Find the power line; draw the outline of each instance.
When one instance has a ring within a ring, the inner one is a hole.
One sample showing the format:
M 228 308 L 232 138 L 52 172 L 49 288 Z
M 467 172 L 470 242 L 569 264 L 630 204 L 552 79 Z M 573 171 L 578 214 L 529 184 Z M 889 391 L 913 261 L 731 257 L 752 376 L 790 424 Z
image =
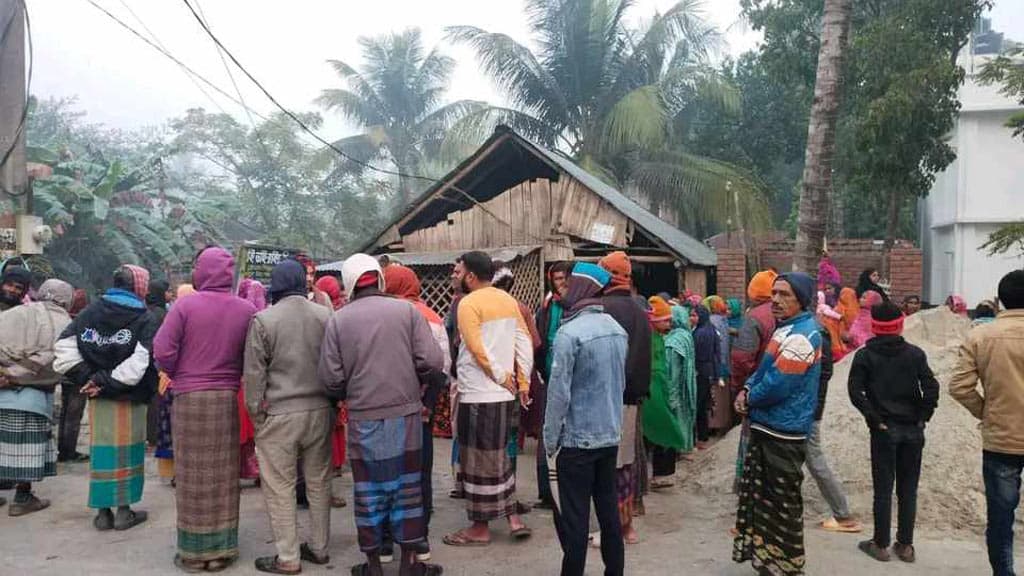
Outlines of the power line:
M 240 101 L 245 104 L 243 95 L 225 58 L 222 50 L 218 46 L 217 51 L 220 60 Z M 266 149 L 255 122 L 249 110 L 248 106 L 244 106 L 245 113 L 252 127 L 258 141 L 265 151 Z M 198 0 L 195 0 L 196 5 L 205 23 L 206 19 L 205 14 Z
M 180 67 L 188 74 L 199 80 L 220 94 L 244 108 L 248 108 L 245 104 L 201 75 L 179 59 L 163 48 L 157 45 L 119 18 L 97 3 L 93 0 L 85 0 L 129 32 L 172 61 Z M 250 111 L 261 119 L 269 121 L 270 119 L 254 110 Z
M 31 83 L 33 74 L 34 54 L 30 20 L 26 4 L 23 0 L 18 0 L 21 6 L 24 17 L 28 50 L 28 64 L 25 97 L 22 113 L 11 143 L 0 160 L 0 167 L 5 165 L 16 148 L 24 130 L 27 119 L 29 107 Z M 8 34 L 14 23 L 14 13 L 7 24 L 0 42 L 0 47 L 3 47 L 8 39 Z M 20 192 L 4 189 L 3 192 L 12 197 L 20 197 L 28 194 L 28 188 Z
M 162 49 L 167 50 L 166 46 L 159 38 L 124 0 L 119 0 L 121 5 L 128 11 L 135 20 L 150 36 Z M 186 76 L 207 99 L 219 110 L 226 115 L 230 115 L 224 107 L 214 98 L 206 90 L 191 74 L 186 72 Z
M 271 102 L 303 130 L 312 136 L 319 142 L 332 150 L 344 158 L 356 164 L 377 172 L 403 178 L 414 179 L 436 183 L 438 179 L 420 175 L 408 174 L 378 167 L 353 157 L 322 137 L 310 128 L 295 114 L 280 103 L 239 61 L 223 44 L 210 29 L 196 11 L 188 0 L 182 0 L 211 39 L 219 46 L 228 57 Z

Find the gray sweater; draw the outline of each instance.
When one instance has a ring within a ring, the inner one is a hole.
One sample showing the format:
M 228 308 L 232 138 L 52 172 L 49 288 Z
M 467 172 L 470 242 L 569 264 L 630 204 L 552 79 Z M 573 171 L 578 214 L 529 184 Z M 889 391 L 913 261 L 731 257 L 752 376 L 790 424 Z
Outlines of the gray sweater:
M 244 376 L 246 404 L 255 422 L 260 422 L 266 416 L 325 408 L 331 405 L 329 397 L 317 379 L 317 367 L 321 352 L 325 326 L 331 313 L 326 307 L 310 302 L 302 296 L 289 296 L 255 316 L 249 327 L 245 349 Z
M 330 318 L 325 334 L 319 368 L 320 380 L 332 397 L 346 400 L 351 420 L 378 420 L 410 415 L 422 410 L 420 381 L 432 372 L 443 370 L 443 354 L 433 337 L 427 322 L 411 303 L 380 294 L 372 294 L 358 297 L 347 304 Z

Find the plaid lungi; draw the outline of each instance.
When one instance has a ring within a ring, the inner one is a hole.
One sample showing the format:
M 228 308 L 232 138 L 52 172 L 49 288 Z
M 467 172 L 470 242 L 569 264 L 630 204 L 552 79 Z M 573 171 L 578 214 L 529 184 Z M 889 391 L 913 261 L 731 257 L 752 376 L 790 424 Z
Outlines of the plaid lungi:
M 91 449 L 90 468 L 90 486 L 88 506 L 92 508 L 109 508 L 134 504 L 141 501 L 144 483 L 145 444 L 147 429 L 147 405 L 96 398 L 89 401 L 89 414 Z
M 464 489 L 469 521 L 486 522 L 513 515 L 515 511 L 515 480 L 514 465 L 508 449 L 509 432 L 513 424 L 512 419 L 518 416 L 517 403 L 513 401 L 492 403 L 459 403 L 457 432 L 460 452 L 460 476 Z
M 426 536 L 426 523 L 422 501 L 422 447 L 423 425 L 419 411 L 406 416 L 379 420 L 350 420 L 348 426 L 348 455 L 354 482 L 354 511 L 359 545 L 364 554 L 380 550 L 383 544 L 384 526 L 388 523 L 393 540 L 400 545 L 415 545 L 424 541 Z
M 236 558 L 238 554 L 239 480 L 240 461 L 239 452 L 239 416 L 236 392 L 231 390 L 209 390 L 175 395 L 173 405 L 173 429 L 176 478 L 177 530 L 178 554 L 185 560 L 205 561 Z
M 56 476 L 57 451 L 50 420 L 45 416 L 33 412 L 11 409 L 0 409 L 0 480 L 19 482 L 37 482 L 48 476 Z
M 734 540 L 733 560 L 740 563 L 748 561 L 757 572 L 779 576 L 802 576 L 805 562 L 803 534 L 802 468 L 805 460 L 805 442 L 801 440 L 784 440 L 752 428 L 740 485 L 736 527 L 737 535 Z

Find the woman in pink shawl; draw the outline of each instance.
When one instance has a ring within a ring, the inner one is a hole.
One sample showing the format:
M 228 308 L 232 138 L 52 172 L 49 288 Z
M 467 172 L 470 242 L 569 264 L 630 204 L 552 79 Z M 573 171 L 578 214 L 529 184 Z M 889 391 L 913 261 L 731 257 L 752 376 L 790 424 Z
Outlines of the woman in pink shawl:
M 950 295 L 945 302 L 946 306 L 955 314 L 962 316 L 968 316 L 968 311 L 966 302 L 960 295 Z
M 240 478 L 255 480 L 259 485 L 259 470 L 255 447 L 255 430 L 245 404 L 244 385 L 238 390 L 238 407 L 240 423 Z M 265 288 L 260 282 L 247 278 L 241 281 L 238 288 L 238 296 L 254 305 L 257 312 L 264 310 L 267 306 Z
M 852 349 L 861 347 L 870 339 L 874 336 L 871 327 L 871 308 L 876 305 L 882 303 L 883 299 L 880 294 L 872 290 L 867 290 L 860 298 L 860 308 L 857 317 L 849 331 Z

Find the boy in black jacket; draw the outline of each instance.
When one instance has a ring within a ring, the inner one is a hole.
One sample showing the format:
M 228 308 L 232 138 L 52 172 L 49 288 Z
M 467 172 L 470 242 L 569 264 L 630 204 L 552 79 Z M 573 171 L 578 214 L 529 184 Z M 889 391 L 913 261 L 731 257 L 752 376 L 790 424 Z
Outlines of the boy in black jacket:
M 904 317 L 899 307 L 889 301 L 872 307 L 872 330 L 875 336 L 856 353 L 851 368 L 848 385 L 851 401 L 866 419 L 871 435 L 871 459 L 874 494 L 874 539 L 859 543 L 860 549 L 878 561 L 890 560 L 891 506 L 894 479 L 898 494 L 898 529 L 893 551 L 903 562 L 914 562 L 913 534 L 925 428 L 937 405 L 939 386 L 927 362 L 926 354 L 919 348 L 906 342 L 901 336 Z

